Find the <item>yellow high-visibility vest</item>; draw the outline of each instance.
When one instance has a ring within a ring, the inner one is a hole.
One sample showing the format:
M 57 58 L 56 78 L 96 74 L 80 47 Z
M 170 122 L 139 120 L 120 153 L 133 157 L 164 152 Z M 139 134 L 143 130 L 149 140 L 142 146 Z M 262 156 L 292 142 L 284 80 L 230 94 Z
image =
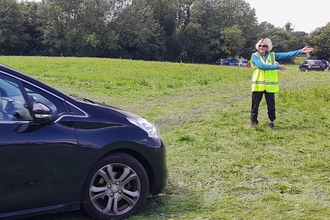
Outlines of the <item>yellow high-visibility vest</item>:
M 262 70 L 260 69 L 251 62 L 251 67 L 254 69 L 252 79 L 252 92 L 257 91 L 266 91 L 272 93 L 274 93 L 279 92 L 278 75 L 278 71 L 276 70 Z M 270 64 L 274 65 L 275 63 L 275 56 L 274 52 L 269 53 L 267 57 L 265 62 L 261 56 L 258 52 L 254 53 L 259 57 L 262 62 L 266 64 Z

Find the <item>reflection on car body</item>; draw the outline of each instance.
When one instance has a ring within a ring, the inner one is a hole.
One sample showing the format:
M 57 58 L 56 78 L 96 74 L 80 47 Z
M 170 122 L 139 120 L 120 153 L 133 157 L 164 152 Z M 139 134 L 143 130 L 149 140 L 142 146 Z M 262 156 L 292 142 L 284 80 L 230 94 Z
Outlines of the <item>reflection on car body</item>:
M 70 96 L 27 75 L 0 64 L 0 131 L 0 176 L 6 178 L 0 178 L 0 218 L 24 218 L 33 215 L 83 209 L 94 219 L 122 219 L 138 213 L 143 207 L 149 195 L 154 195 L 160 193 L 166 185 L 167 175 L 165 157 L 165 149 L 157 128 L 146 120 L 136 115 L 117 108 Z

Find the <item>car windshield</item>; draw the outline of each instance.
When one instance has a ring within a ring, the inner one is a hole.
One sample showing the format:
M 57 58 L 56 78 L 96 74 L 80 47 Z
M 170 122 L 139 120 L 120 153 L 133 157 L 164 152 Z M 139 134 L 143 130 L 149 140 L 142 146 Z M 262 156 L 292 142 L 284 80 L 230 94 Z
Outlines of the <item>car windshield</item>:
M 316 60 L 314 60 L 314 62 L 313 60 L 311 64 L 314 65 L 322 65 L 322 61 Z

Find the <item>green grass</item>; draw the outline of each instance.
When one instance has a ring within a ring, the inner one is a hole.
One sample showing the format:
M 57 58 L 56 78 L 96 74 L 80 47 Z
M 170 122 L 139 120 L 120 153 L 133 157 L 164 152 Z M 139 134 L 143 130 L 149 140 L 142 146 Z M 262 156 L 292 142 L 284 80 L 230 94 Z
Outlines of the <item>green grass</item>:
M 328 138 L 330 123 L 329 111 L 330 101 L 330 72 L 298 72 L 297 65 L 288 66 L 288 70 L 280 73 L 280 92 L 276 96 L 277 119 L 274 132 L 267 128 L 267 113 L 264 99 L 260 106 L 259 124 L 256 130 L 250 130 L 251 69 L 207 65 L 90 58 L 5 57 L 0 57 L 0 62 L 22 71 L 54 86 L 65 92 L 113 105 L 138 114 L 148 119 L 160 128 L 164 142 L 167 147 L 167 159 L 169 175 L 168 184 L 164 194 L 150 199 L 141 214 L 130 218 L 132 220 L 162 220 L 173 219 L 178 220 L 259 219 L 313 219 L 317 220 L 328 219 L 330 215 L 330 144 Z M 89 218 L 78 211 L 30 218 L 34 220 L 48 219 L 65 220 L 85 220 Z

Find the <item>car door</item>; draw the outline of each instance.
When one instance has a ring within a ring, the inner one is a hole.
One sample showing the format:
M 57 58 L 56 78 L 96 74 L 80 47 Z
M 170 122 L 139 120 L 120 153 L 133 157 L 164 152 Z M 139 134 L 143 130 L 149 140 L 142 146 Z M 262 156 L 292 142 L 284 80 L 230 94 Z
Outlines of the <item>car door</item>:
M 78 147 L 74 129 L 69 116 L 55 123 L 41 123 L 34 120 L 28 107 L 32 104 L 26 97 L 32 97 L 50 108 L 52 116 L 60 115 L 66 112 L 66 107 L 63 101 L 44 90 L 36 87 L 26 82 L 22 82 L 5 74 L 0 74 L 0 91 L 1 95 L 0 100 L 0 181 L 0 213 L 53 205 L 67 202 L 71 202 L 77 198 L 77 193 L 75 190 L 75 175 L 77 167 L 78 153 Z

